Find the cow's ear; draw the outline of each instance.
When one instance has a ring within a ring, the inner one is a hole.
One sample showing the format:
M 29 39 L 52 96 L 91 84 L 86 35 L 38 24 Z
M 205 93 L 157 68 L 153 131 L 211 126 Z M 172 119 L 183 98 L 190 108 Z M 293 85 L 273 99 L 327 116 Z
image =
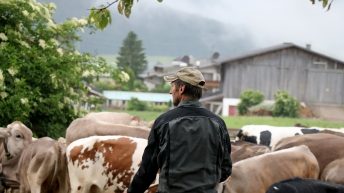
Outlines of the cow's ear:
M 6 138 L 10 136 L 10 130 L 9 132 L 8 128 L 4 128 L 0 127 L 0 138 Z

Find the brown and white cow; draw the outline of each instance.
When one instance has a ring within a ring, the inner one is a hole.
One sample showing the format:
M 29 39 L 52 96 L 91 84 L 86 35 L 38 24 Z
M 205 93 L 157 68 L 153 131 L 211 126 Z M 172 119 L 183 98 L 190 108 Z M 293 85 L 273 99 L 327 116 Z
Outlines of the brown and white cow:
M 91 137 L 79 139 L 71 143 L 67 148 L 67 154 L 68 166 L 71 188 L 71 193 L 87 193 L 94 192 L 111 193 L 115 192 L 117 193 L 124 192 L 128 187 L 134 175 L 137 171 L 141 162 L 143 151 L 147 144 L 147 140 L 133 137 L 123 136 L 91 136 Z
M 117 135 L 121 135 L 142 138 L 147 139 L 149 135 L 150 130 L 146 127 L 134 126 L 119 124 L 109 123 L 111 122 L 100 121 L 93 118 L 83 117 L 85 118 L 79 118 L 73 121 L 69 126 L 66 131 L 66 144 L 68 145 L 72 142 L 79 139 L 84 138 L 91 136 Z
M 67 193 L 69 190 L 69 180 L 67 167 L 67 163 L 65 151 L 65 146 L 50 138 L 46 137 L 44 138 L 40 138 L 31 143 L 29 146 L 24 149 L 20 158 L 17 174 L 18 179 L 20 183 L 20 193 Z
M 333 183 L 340 184 L 344 184 L 344 158 L 340 158 L 340 159 L 335 160 L 328 164 L 324 169 L 320 178 L 321 180 Z
M 292 147 L 302 145 L 307 145 L 317 159 L 319 164 L 320 170 L 320 176 L 326 166 L 331 162 L 337 159 L 344 157 L 344 138 L 340 136 L 330 134 L 322 133 L 318 133 L 316 134 L 302 135 L 298 136 L 290 137 L 282 139 L 274 146 L 272 150 L 275 151 Z
M 232 173 L 231 177 L 224 184 L 222 192 L 225 193 L 265 193 L 268 188 L 273 184 L 280 181 L 294 177 L 309 178 L 316 179 L 319 174 L 319 167 L 316 159 L 307 146 L 304 145 L 287 149 L 281 151 L 268 153 L 243 160 L 233 164 Z

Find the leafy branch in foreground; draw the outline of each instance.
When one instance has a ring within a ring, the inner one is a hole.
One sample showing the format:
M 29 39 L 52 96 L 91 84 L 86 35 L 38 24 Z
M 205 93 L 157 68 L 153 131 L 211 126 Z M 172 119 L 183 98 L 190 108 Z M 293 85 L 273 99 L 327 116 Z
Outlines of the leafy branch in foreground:
M 332 4 L 334 0 L 331 0 L 329 3 L 329 0 L 319 0 L 317 1 L 322 2 L 322 4 L 323 8 L 327 8 L 328 11 L 330 9 Z M 313 3 L 311 4 L 315 4 L 316 0 L 309 0 Z
M 102 30 L 108 25 L 111 24 L 112 21 L 110 12 L 108 8 L 116 3 L 117 3 L 117 8 L 118 12 L 122 15 L 124 15 L 128 18 L 130 17 L 132 8 L 134 4 L 134 0 L 116 0 L 110 3 L 107 3 L 107 5 L 101 5 L 100 7 L 96 8 L 91 8 L 90 10 L 89 19 L 90 23 L 92 23 L 98 28 Z M 157 0 L 158 2 L 162 2 L 164 0 Z

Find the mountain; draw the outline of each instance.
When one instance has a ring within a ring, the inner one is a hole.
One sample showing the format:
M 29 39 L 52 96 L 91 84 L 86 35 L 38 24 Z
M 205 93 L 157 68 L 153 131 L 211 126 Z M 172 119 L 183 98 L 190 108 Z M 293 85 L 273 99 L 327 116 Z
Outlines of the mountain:
M 86 32 L 81 34 L 83 41 L 77 44 L 77 48 L 83 52 L 89 52 L 97 55 L 104 54 L 116 54 L 121 46 L 123 40 L 130 30 L 135 32 L 140 40 L 142 40 L 146 55 L 165 56 L 172 56 L 193 55 L 197 57 L 206 58 L 210 57 L 215 52 L 219 52 L 221 56 L 229 56 L 245 50 L 252 45 L 249 37 L 247 32 L 240 31 L 234 26 L 218 22 L 218 21 L 190 14 L 177 10 L 161 6 L 157 7 L 149 6 L 140 6 L 140 9 L 133 9 L 132 15 L 129 19 L 117 13 L 117 8 L 114 6 L 109 8 L 113 10 L 112 17 L 112 24 L 103 31 L 98 30 L 95 34 L 90 34 Z M 53 0 L 57 7 L 54 18 L 57 22 L 61 22 L 70 17 L 86 17 L 92 5 L 92 1 L 80 0 Z M 47 0 L 40 0 L 40 2 L 52 2 Z M 146 2 L 139 1 L 138 4 Z

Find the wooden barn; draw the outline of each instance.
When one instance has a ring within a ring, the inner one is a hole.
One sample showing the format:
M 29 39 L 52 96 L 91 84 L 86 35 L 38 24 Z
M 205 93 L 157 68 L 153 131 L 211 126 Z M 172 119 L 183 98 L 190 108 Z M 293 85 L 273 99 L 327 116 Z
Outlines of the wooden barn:
M 221 85 L 224 98 L 239 98 L 241 93 L 248 89 L 260 90 L 268 100 L 274 98 L 274 94 L 279 90 L 284 90 L 297 99 L 310 105 L 324 104 L 329 105 L 344 106 L 344 62 L 317 52 L 313 51 L 310 45 L 303 47 L 290 43 L 285 43 L 280 45 L 264 49 L 222 61 L 221 66 L 222 71 L 221 78 Z

